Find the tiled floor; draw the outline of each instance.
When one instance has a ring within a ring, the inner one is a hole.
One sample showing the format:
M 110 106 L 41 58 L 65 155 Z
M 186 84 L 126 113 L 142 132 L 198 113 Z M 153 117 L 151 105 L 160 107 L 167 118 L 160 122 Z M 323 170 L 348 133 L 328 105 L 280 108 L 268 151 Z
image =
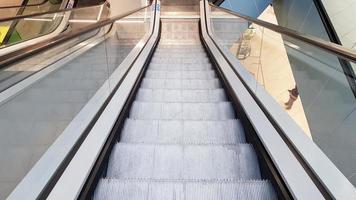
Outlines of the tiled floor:
M 268 93 L 275 98 L 278 103 L 283 107 L 285 102 L 287 102 L 289 98 L 289 94 L 288 90 L 294 88 L 296 83 L 294 78 L 281 35 L 268 29 L 263 29 L 255 24 L 254 27 L 257 31 L 251 41 L 251 56 L 239 61 L 253 74 L 260 84 L 264 86 Z M 298 98 L 294 103 L 291 109 L 286 111 L 311 139 L 312 138 L 309 127 L 300 98 Z M 259 18 L 259 19 L 277 24 L 276 17 L 275 19 L 273 8 L 269 7 Z M 230 50 L 236 52 L 236 47 L 233 46 Z
M 356 25 L 355 18 L 356 4 L 356 0 L 322 0 L 322 1 L 327 12 L 334 26 L 343 45 L 356 51 Z

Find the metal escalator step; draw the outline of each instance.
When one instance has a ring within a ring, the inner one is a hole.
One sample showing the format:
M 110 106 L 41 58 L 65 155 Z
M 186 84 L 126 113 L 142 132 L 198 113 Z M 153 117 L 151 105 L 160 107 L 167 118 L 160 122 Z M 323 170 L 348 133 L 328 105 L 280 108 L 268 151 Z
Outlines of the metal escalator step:
M 187 120 L 221 120 L 234 119 L 235 117 L 234 110 L 230 102 L 208 103 L 157 103 L 139 102 L 135 101 L 132 106 L 130 113 L 130 118 L 137 119 L 154 119 Z
M 101 179 L 95 192 L 93 200 L 112 200 L 116 199 L 135 200 L 141 199 L 150 200 L 160 200 L 158 199 L 167 200 L 276 200 L 278 199 L 270 182 L 263 180 L 243 181 L 203 182 L 176 182 L 154 181 L 124 180 L 126 179 Z
M 163 144 L 231 144 L 246 143 L 243 127 L 238 120 L 210 121 L 195 121 L 173 120 L 143 120 L 127 119 L 122 132 L 120 142 L 131 143 Z
M 172 44 L 168 44 L 160 43 L 157 48 L 157 50 L 185 50 L 189 51 L 200 50 L 204 50 L 203 45 L 202 47 L 201 43 L 191 44 L 191 43 L 184 45 L 185 44 L 181 43 L 183 45 Z
M 144 78 L 141 85 L 141 88 L 156 89 L 185 89 L 189 90 L 190 89 L 194 90 L 199 89 L 217 89 L 222 87 L 218 79 L 202 80 L 193 80 L 185 79 L 181 80 L 177 79 L 156 79 Z
M 159 70 L 170 71 L 197 71 L 210 70 L 212 69 L 212 65 L 210 63 L 204 64 L 190 64 L 192 65 L 184 64 L 185 65 L 179 64 L 166 64 L 150 63 L 149 68 L 149 70 L 156 70 L 161 71 Z
M 117 143 L 114 148 L 110 157 L 107 172 L 107 178 L 126 178 L 153 179 L 176 180 L 252 180 L 261 178 L 257 158 L 251 145 L 247 144 L 231 145 L 153 145 L 122 143 Z
M 218 102 L 227 101 L 226 95 L 223 89 L 203 90 L 187 90 L 167 89 L 139 89 L 139 90 L 136 96 L 136 101 L 155 102 L 167 102 L 176 103 L 180 102 L 193 103 L 203 103 Z
M 215 72 L 213 70 L 195 71 L 168 71 L 147 70 L 145 76 L 146 78 L 155 79 L 203 79 L 207 80 L 216 78 Z
M 155 56 L 157 56 L 162 57 L 166 55 L 166 56 L 176 58 L 181 58 L 186 56 L 184 55 L 188 55 L 188 56 L 188 58 L 192 56 L 189 56 L 190 55 L 195 55 L 198 57 L 207 57 L 207 55 L 204 49 L 198 50 L 179 49 L 156 49 L 154 55 Z
M 186 49 L 191 51 L 194 50 L 202 50 L 204 49 L 202 45 L 200 44 L 202 43 L 198 43 L 194 44 L 190 43 L 190 40 L 188 44 L 184 44 L 184 43 L 185 42 L 181 41 L 181 45 L 173 44 L 165 44 L 160 42 L 157 49 L 167 49 L 171 50 L 178 49 Z
M 205 57 L 188 58 L 186 57 L 182 58 L 170 57 L 165 57 L 153 56 L 151 63 L 163 63 L 161 64 L 168 63 L 185 64 L 193 64 L 202 63 L 200 64 L 210 63 L 210 62 L 209 58 Z M 160 54 L 156 54 L 154 55 L 158 55 Z
M 189 52 L 173 53 L 165 51 L 161 51 L 159 52 L 154 54 L 154 57 L 163 58 L 171 57 L 172 58 L 196 58 L 198 57 L 203 58 L 207 58 L 207 54 L 203 51 L 195 52 Z

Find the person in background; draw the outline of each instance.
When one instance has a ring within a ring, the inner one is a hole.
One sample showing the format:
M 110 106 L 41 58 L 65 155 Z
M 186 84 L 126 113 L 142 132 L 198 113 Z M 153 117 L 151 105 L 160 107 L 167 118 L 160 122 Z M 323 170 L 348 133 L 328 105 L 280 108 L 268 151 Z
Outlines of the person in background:
M 298 89 L 296 85 L 295 86 L 293 89 L 289 90 L 288 89 L 289 95 L 289 99 L 285 104 L 285 108 L 286 110 L 290 110 L 292 107 L 294 103 L 297 99 L 299 95 Z

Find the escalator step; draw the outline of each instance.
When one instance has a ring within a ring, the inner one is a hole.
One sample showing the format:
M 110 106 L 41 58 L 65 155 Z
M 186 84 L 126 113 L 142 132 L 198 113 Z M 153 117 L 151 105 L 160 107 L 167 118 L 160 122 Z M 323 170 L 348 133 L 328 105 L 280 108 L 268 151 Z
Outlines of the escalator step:
M 190 52 L 174 53 L 174 54 L 167 49 L 168 50 L 162 50 L 161 52 L 157 53 L 154 54 L 155 57 L 165 58 L 169 57 L 174 58 L 198 58 L 196 57 L 206 58 L 208 57 L 206 53 L 203 50 L 194 52 Z
M 135 200 L 139 199 L 152 200 L 156 200 L 160 199 L 165 200 L 241 200 L 277 200 L 277 197 L 274 192 L 271 183 L 267 181 L 245 181 L 217 182 L 219 183 L 211 182 L 174 182 L 154 181 L 156 182 L 148 181 L 126 180 L 118 179 L 102 179 L 99 183 L 94 196 L 94 200 L 112 200 L 120 198 L 127 200 Z
M 153 56 L 151 63 L 159 63 L 163 64 L 167 63 L 182 64 L 187 64 L 185 63 L 194 64 L 203 64 L 210 63 L 210 62 L 209 58 L 205 57 L 201 58 L 200 57 L 194 58 L 186 58 L 188 57 L 183 58 L 165 57 L 165 58 L 157 56 Z
M 145 77 L 147 78 L 154 79 L 205 79 L 207 80 L 216 78 L 215 72 L 213 70 L 195 71 L 168 71 L 147 70 Z
M 242 126 L 238 120 L 212 121 L 185 121 L 163 120 L 141 120 L 127 119 L 125 122 L 124 128 L 121 134 L 120 142 L 133 143 L 169 144 L 232 144 L 245 143 L 244 131 Z
M 261 179 L 257 158 L 251 145 L 247 144 L 231 145 L 153 145 L 122 143 L 117 143 L 114 148 L 110 157 L 107 172 L 107 178 L 152 179 L 177 180 L 213 180 L 217 181 L 222 180 L 250 180 Z
M 207 103 L 155 103 L 139 102 L 135 101 L 132 106 L 130 113 L 130 118 L 137 119 L 152 119 L 187 120 L 221 120 L 234 119 L 235 117 L 234 111 L 231 102 Z
M 212 65 L 210 63 L 204 64 L 183 64 L 185 65 L 179 64 L 168 64 L 150 63 L 149 68 L 151 70 L 156 70 L 175 71 L 197 71 L 206 70 L 210 70 L 212 69 Z
M 139 89 L 139 90 L 136 96 L 136 101 L 155 102 L 169 102 L 173 103 L 177 102 L 196 103 L 205 103 L 218 102 L 227 101 L 226 95 L 223 89 L 205 90 L 185 90 L 165 89 Z
M 221 88 L 221 85 L 218 79 L 202 80 L 191 80 L 185 79 L 181 80 L 173 79 L 154 79 L 144 78 L 142 82 L 141 88 L 162 89 L 190 89 L 194 90 L 199 89 L 214 89 Z

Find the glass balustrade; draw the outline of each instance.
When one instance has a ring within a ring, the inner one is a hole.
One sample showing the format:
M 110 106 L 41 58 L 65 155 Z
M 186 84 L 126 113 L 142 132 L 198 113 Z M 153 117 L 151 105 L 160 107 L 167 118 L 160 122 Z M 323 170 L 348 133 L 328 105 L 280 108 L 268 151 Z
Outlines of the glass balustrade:
M 148 7 L 108 25 L 80 36 L 22 61 L 1 69 L 0 76 L 1 97 L 0 108 L 0 199 L 5 199 L 28 173 L 41 173 L 34 176 L 37 178 L 50 180 L 53 174 L 66 155 L 66 151 L 70 151 L 79 139 L 104 104 L 109 94 L 113 92 L 120 79 L 124 77 L 125 72 L 129 69 L 130 65 L 121 65 L 134 48 L 143 48 L 151 33 L 151 20 L 152 8 Z M 67 34 L 96 23 L 101 19 L 99 15 L 93 15 L 95 10 L 84 12 L 66 12 L 30 18 L 33 23 L 47 23 L 52 27 L 63 19 L 67 18 L 69 28 L 65 29 Z M 43 166 L 42 170 L 38 170 L 37 166 Z
M 300 127 L 309 138 L 315 142 L 330 159 L 351 182 L 356 186 L 356 114 L 355 83 L 355 63 L 316 47 L 261 26 L 231 14 L 215 7 L 209 7 L 208 21 L 212 37 L 226 56 L 238 62 L 252 79 L 245 79 L 249 82 L 250 88 L 257 96 L 266 90 L 281 107 Z M 265 12 L 259 18 L 264 17 L 277 23 L 273 16 Z

